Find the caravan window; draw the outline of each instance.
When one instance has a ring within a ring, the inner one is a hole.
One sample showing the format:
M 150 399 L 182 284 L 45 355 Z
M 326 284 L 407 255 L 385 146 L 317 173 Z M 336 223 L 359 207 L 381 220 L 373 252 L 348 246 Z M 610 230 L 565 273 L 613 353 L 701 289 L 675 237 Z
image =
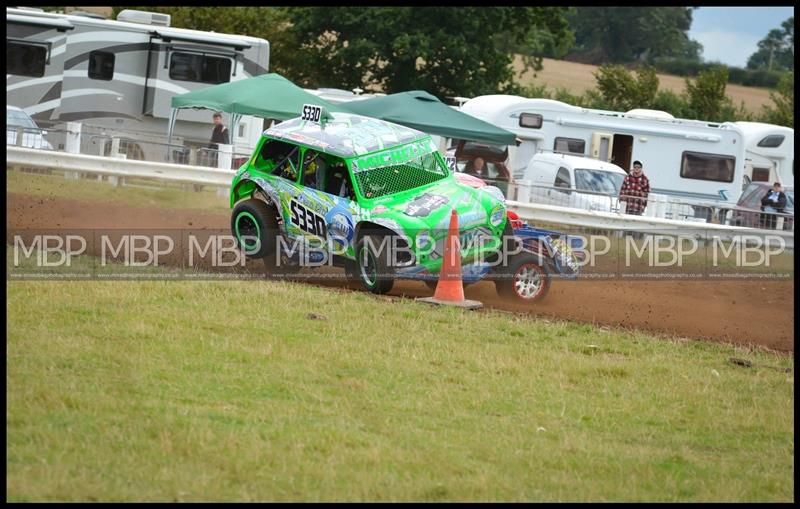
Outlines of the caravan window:
M 757 147 L 774 148 L 779 147 L 786 137 L 782 135 L 769 135 L 758 142 Z
M 753 168 L 752 173 L 752 181 L 761 181 L 768 182 L 770 174 L 770 168 Z
M 521 113 L 519 119 L 519 127 L 533 128 L 538 129 L 542 127 L 543 118 L 542 115 L 530 113 Z
M 554 144 L 554 152 L 583 155 L 585 152 L 585 141 L 580 139 L 557 137 Z
M 45 73 L 45 67 L 47 55 L 47 47 L 42 45 L 37 45 L 14 42 L 7 41 L 7 74 L 37 77 L 42 77 Z
M 723 182 L 733 182 L 734 178 L 735 158 L 736 157 L 712 154 L 692 152 L 683 152 L 680 176 L 685 178 Z
M 188 53 L 176 52 L 171 55 L 169 78 L 177 80 L 190 81 L 213 84 L 226 83 L 230 81 L 231 69 L 231 60 L 227 58 L 211 56 L 199 53 L 198 54 Z
M 115 55 L 112 53 L 100 51 L 92 51 L 89 56 L 88 76 L 92 79 L 103 80 L 112 80 L 114 71 L 115 59 Z

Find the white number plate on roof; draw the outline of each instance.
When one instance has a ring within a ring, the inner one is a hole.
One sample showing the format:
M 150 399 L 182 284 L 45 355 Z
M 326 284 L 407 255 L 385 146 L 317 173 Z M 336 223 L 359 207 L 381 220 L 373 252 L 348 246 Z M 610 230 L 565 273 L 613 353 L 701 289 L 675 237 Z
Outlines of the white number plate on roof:
M 319 123 L 321 118 L 322 108 L 318 106 L 308 104 L 304 104 L 302 112 L 301 119 L 305 121 L 309 121 Z

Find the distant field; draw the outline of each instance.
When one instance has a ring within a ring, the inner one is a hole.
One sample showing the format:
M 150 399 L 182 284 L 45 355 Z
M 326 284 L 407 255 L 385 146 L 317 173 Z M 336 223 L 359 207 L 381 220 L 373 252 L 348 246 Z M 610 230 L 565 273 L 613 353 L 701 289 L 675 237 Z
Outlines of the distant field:
M 493 311 L 469 312 L 293 283 L 267 282 L 12 282 L 7 282 L 7 499 L 13 501 L 334 500 L 457 501 L 789 501 L 794 498 L 794 375 L 766 367 L 793 368 L 793 357 L 700 342 L 665 341 L 639 333 L 557 321 L 523 318 Z M 729 357 L 747 358 L 756 368 L 733 365 Z
M 522 85 L 543 84 L 547 85 L 550 89 L 563 88 L 574 94 L 579 94 L 596 87 L 596 81 L 593 74 L 597 70 L 597 66 L 550 59 L 545 58 L 543 63 L 544 69 L 538 73 L 536 78 L 529 72 L 521 75 L 519 81 Z M 737 107 L 744 100 L 745 109 L 753 113 L 760 113 L 762 106 L 772 103 L 769 94 L 769 89 L 728 84 L 726 88 L 726 93 Z M 676 93 L 682 93 L 685 87 L 685 78 L 671 75 L 658 74 L 659 82 L 659 89 L 670 90 Z M 522 60 L 520 56 L 516 56 L 514 66 L 518 74 L 523 70 Z

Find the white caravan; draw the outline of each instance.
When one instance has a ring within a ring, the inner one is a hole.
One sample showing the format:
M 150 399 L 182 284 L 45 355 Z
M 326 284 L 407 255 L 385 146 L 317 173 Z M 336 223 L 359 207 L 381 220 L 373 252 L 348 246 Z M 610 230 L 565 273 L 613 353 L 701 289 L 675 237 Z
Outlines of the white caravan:
M 159 160 L 172 157 L 165 146 L 170 114 L 170 102 L 174 95 L 267 73 L 269 58 L 269 42 L 263 39 L 239 35 L 230 35 L 169 27 L 170 15 L 132 10 L 121 11 L 115 20 L 107 20 L 95 15 L 67 15 L 44 12 L 40 9 L 7 8 L 7 104 L 23 108 L 40 126 L 68 122 L 80 122 L 84 125 L 81 151 L 91 153 L 94 139 L 128 135 L 134 140 L 127 150 L 128 158 Z M 212 113 L 207 110 L 186 110 L 179 113 L 173 142 L 187 141 L 187 145 L 204 146 L 209 142 L 212 129 Z M 230 138 L 236 152 L 252 150 L 262 133 L 263 119 L 245 116 Z M 93 133 L 89 126 L 97 126 Z
M 523 171 L 537 151 L 550 151 L 593 158 L 612 163 L 628 171 L 634 159 L 641 161 L 651 184 L 651 192 L 678 201 L 702 204 L 716 207 L 735 205 L 743 189 L 745 158 L 745 138 L 741 129 L 733 123 L 718 124 L 693 120 L 677 119 L 664 112 L 649 110 L 635 110 L 625 113 L 580 108 L 557 101 L 545 99 L 533 99 L 507 95 L 487 95 L 471 99 L 463 105 L 462 111 L 515 133 L 521 142 L 517 147 L 509 147 L 508 166 L 513 175 Z
M 619 209 L 618 197 L 626 172 L 616 165 L 594 159 L 555 153 L 537 153 L 529 162 L 526 168 L 514 173 L 512 186 L 509 192 L 509 199 L 524 202 L 530 202 L 607 212 L 613 212 Z
M 794 129 L 770 124 L 750 122 L 734 122 L 745 134 L 746 157 L 745 162 L 745 183 L 762 181 L 767 182 L 780 182 L 785 186 L 794 186 Z

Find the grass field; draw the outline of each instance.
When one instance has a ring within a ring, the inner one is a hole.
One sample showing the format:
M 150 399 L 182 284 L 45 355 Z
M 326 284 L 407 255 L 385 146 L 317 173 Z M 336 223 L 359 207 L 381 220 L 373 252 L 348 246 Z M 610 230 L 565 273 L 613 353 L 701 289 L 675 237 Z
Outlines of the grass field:
M 524 66 L 521 56 L 516 55 L 513 66 L 517 74 L 517 81 L 525 87 L 532 84 L 545 85 L 554 92 L 557 88 L 563 88 L 571 93 L 580 95 L 588 90 L 596 88 L 596 80 L 593 74 L 597 71 L 598 66 L 545 58 L 543 62 L 543 70 L 536 73 L 536 78 L 530 71 L 523 73 Z M 743 101 L 746 112 L 754 113 L 761 113 L 763 105 L 772 105 L 769 89 L 731 84 L 727 84 L 726 89 L 726 94 L 737 108 Z M 668 90 L 680 95 L 685 89 L 685 78 L 683 77 L 658 73 L 659 90 Z
M 6 192 L 36 196 L 75 199 L 142 207 L 194 209 L 199 210 L 229 212 L 228 196 L 217 195 L 217 188 L 205 187 L 198 191 L 194 191 L 191 185 L 186 185 L 131 179 L 126 180 L 135 186 L 114 186 L 105 181 L 99 181 L 95 178 L 65 179 L 62 172 L 55 170 L 49 175 L 24 173 L 19 171 L 6 171 Z
M 794 375 L 765 366 L 793 367 L 792 357 L 707 343 L 672 341 L 585 325 L 527 319 L 497 312 L 469 312 L 285 282 L 7 282 L 7 499 L 15 501 L 54 500 L 333 500 L 782 501 L 794 500 Z M 728 362 L 730 357 L 746 358 L 757 366 L 749 369 Z

